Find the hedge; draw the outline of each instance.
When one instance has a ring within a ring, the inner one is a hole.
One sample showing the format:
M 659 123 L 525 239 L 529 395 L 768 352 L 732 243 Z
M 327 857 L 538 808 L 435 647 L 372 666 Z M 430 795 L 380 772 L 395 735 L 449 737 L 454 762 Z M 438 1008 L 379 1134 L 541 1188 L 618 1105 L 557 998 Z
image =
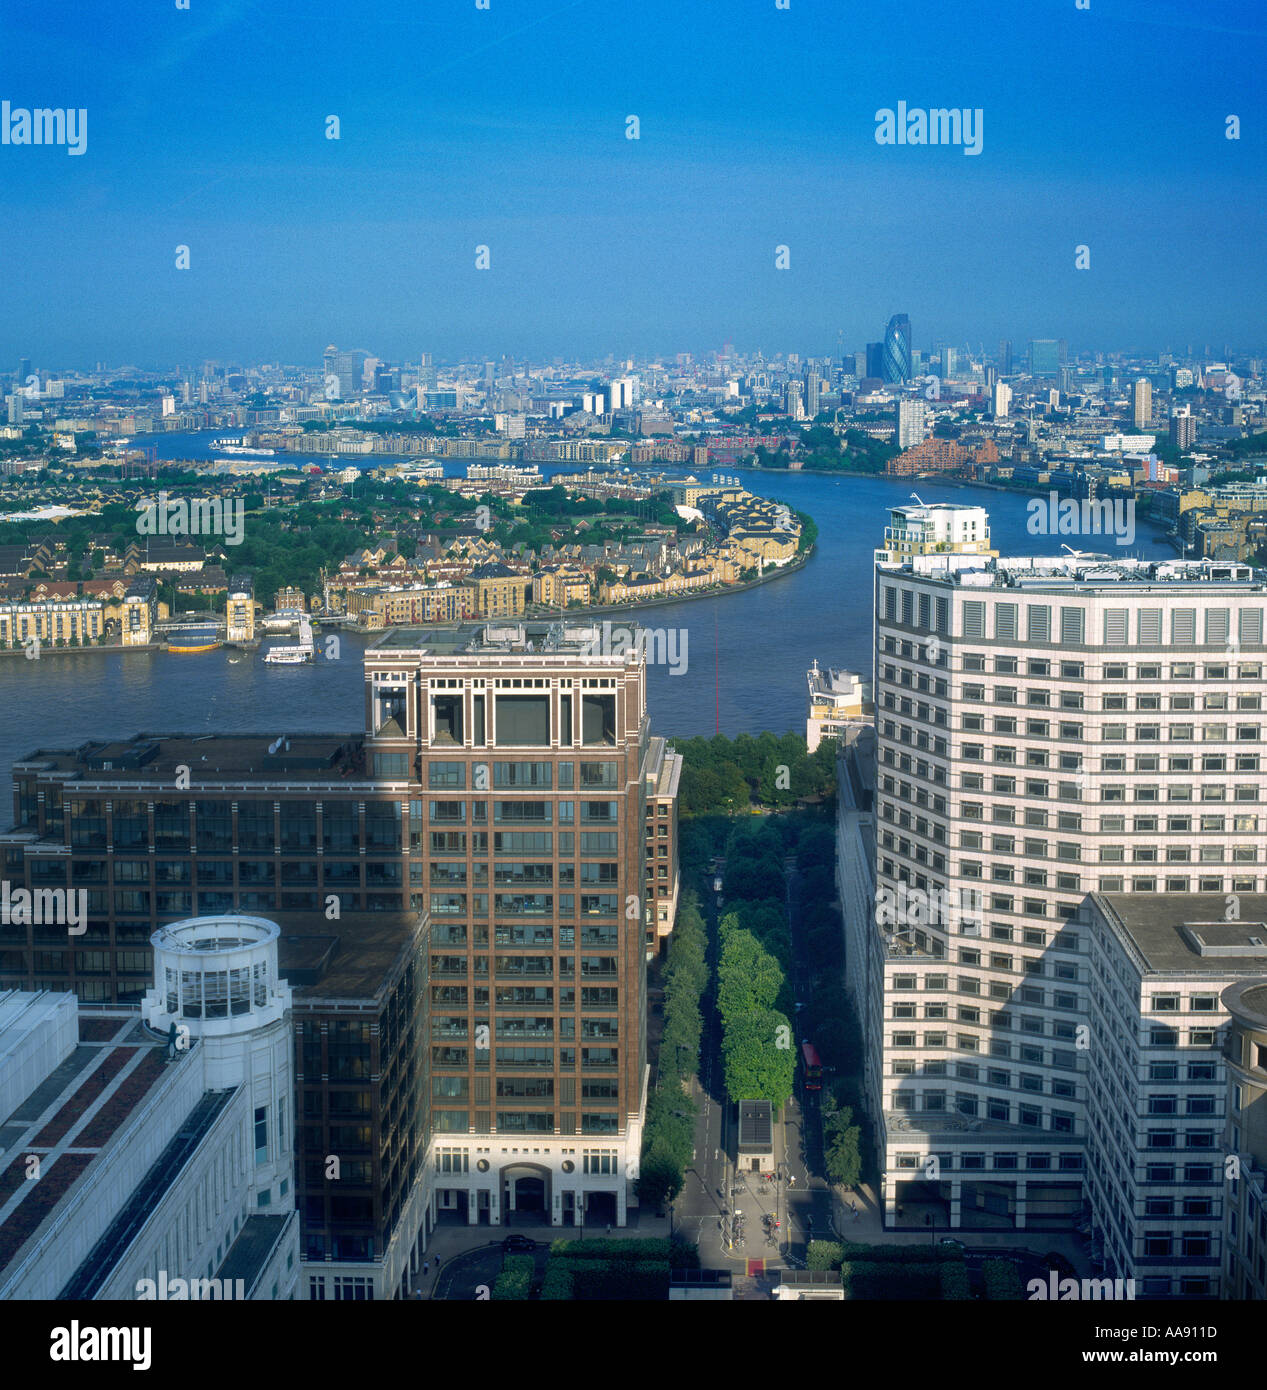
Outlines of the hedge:
M 962 1260 L 963 1252 L 955 1247 L 932 1246 L 916 1244 L 900 1245 L 876 1245 L 843 1241 L 840 1246 L 842 1260 L 905 1263 L 917 1264 L 922 1263 L 958 1262 Z
M 971 1299 L 970 1286 L 966 1266 L 961 1262 L 943 1261 L 940 1265 L 940 1278 L 941 1298 L 945 1301 L 962 1301 Z
M 1014 1263 L 1008 1260 L 995 1258 L 983 1261 L 983 1275 L 987 1299 L 995 1301 L 1021 1301 L 1023 1297 L 1020 1275 Z
M 579 1240 L 560 1238 L 550 1243 L 549 1256 L 577 1260 L 634 1259 L 643 1260 L 670 1261 L 673 1253 L 669 1238 L 650 1238 L 630 1239 L 602 1238 Z
M 808 1245 L 806 1259 L 806 1268 L 810 1270 L 835 1270 L 840 1268 L 844 1255 L 844 1249 L 842 1243 L 820 1240 L 811 1240 Z
M 664 1301 L 668 1298 L 670 1275 L 669 1261 L 586 1259 L 565 1259 L 556 1257 L 551 1259 L 547 1272 L 547 1281 L 556 1269 L 559 1273 L 551 1284 L 551 1298 L 562 1297 L 555 1289 L 563 1288 L 562 1275 L 571 1281 L 571 1298 L 577 1301 L 649 1300 Z
M 502 1271 L 497 1278 L 491 1291 L 491 1299 L 495 1301 L 527 1300 L 529 1297 L 535 1272 L 535 1261 L 532 1255 L 509 1255 L 504 1258 Z
M 940 1263 L 935 1261 L 905 1262 L 863 1260 L 845 1262 L 841 1267 L 841 1280 L 846 1299 L 905 1300 L 930 1301 L 940 1297 Z
M 574 1280 L 571 1270 L 562 1262 L 552 1260 L 548 1265 L 541 1287 L 540 1299 L 544 1301 L 571 1301 L 574 1297 Z

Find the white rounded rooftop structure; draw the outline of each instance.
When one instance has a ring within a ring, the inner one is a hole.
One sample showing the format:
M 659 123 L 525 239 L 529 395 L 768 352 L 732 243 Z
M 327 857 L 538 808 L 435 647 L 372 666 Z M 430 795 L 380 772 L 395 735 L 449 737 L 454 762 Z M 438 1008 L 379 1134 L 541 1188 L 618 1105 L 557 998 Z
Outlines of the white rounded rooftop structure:
M 264 918 L 230 913 L 184 919 L 162 926 L 150 936 L 154 952 L 154 988 L 147 993 L 144 1004 L 145 1022 L 164 1033 L 174 1023 L 187 1026 L 193 1034 L 220 1033 L 262 1026 L 281 1016 L 290 1001 L 290 991 L 278 977 L 278 944 L 281 934 L 279 926 Z

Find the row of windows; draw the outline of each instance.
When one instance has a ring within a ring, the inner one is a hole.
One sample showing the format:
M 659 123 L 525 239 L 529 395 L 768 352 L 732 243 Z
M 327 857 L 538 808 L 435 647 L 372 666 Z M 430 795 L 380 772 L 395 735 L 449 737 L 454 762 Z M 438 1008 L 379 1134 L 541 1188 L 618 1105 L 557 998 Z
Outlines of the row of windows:
M 1105 662 L 1099 667 L 1079 661 L 1030 657 L 1024 661 L 1023 671 L 1026 676 L 1039 679 L 1084 680 L 1100 683 L 1117 681 L 1256 680 L 1262 679 L 1263 663 L 1255 661 L 1233 664 L 1226 661 L 1198 665 L 1193 662 L 1175 662 L 1164 668 L 1160 662 Z M 880 652 L 942 666 L 948 666 L 946 646 L 929 649 L 931 644 L 907 642 L 885 634 L 879 641 Z M 995 654 L 991 668 L 998 675 L 1020 675 L 1023 663 L 1015 655 Z M 962 670 L 966 672 L 986 672 L 987 654 L 966 652 L 962 656 Z M 880 678 L 911 685 L 911 672 L 883 663 Z M 945 696 L 948 685 L 944 679 L 921 676 L 919 687 Z
M 550 790 L 555 775 L 559 789 L 616 788 L 619 784 L 619 763 L 614 761 L 581 761 L 578 765 L 566 760 L 557 762 L 494 761 L 491 765 L 491 784 L 493 788 L 529 787 L 541 790 Z M 455 761 L 428 761 L 427 784 L 430 789 L 466 790 L 467 768 L 471 768 L 471 785 L 474 790 L 488 790 L 490 781 L 489 764 Z
M 1022 1167 L 1021 1154 L 1005 1152 L 992 1154 L 967 1152 L 958 1154 L 945 1153 L 936 1155 L 940 1169 L 982 1170 L 989 1167 L 997 1171 L 1016 1171 Z M 1083 1167 L 1082 1155 L 1075 1152 L 1058 1154 L 1055 1164 L 1050 1152 L 1024 1154 L 1024 1166 L 1027 1170 L 1047 1171 L 1055 1167 L 1062 1171 L 1081 1171 Z M 925 1155 L 899 1152 L 895 1157 L 895 1166 L 899 1169 L 922 1169 L 928 1160 Z

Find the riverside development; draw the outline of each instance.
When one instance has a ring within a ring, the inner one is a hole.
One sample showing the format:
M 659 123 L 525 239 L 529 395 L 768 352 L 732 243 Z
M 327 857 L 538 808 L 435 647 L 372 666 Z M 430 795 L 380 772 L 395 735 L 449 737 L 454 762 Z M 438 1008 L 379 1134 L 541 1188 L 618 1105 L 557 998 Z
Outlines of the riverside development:
M 711 455 L 619 439 L 636 388 L 612 381 L 613 410 L 575 409 L 605 457 L 532 462 L 526 448 L 454 459 L 446 442 L 479 442 L 470 418 L 377 469 L 331 469 L 297 443 L 352 440 L 353 421 L 201 419 L 224 434 L 128 445 L 9 474 L 29 511 L 62 506 L 61 518 L 10 523 L 11 651 L 0 685 L 19 717 L 4 734 L 14 813 L 1 838 L 0 1048 L 25 1060 L 5 1080 L 0 1292 L 4 1297 L 341 1301 L 427 1299 L 928 1299 L 1249 1299 L 1263 1296 L 1264 1152 L 1253 1109 L 1267 1082 L 1260 755 L 1266 581 L 1251 557 L 1172 544 L 1162 504 L 1031 499 L 980 468 L 911 485 L 906 468 L 840 478 L 818 464 L 826 380 L 847 415 L 860 395 L 830 363 L 815 424 L 717 468 Z M 34 689 L 60 714 L 53 731 L 35 717 Z M 876 458 L 845 427 L 837 453 Z M 299 644 L 261 647 L 262 637 L 294 629 Z M 347 416 L 382 415 L 366 390 Z M 896 425 L 916 428 L 895 381 Z M 769 402 L 745 385 L 739 411 Z

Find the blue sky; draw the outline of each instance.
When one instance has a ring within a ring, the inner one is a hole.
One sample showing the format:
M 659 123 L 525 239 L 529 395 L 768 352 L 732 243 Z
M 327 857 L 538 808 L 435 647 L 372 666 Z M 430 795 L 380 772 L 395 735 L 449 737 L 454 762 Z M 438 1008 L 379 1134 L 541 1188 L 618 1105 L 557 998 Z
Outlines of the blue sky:
M 492 0 L 486 12 L 469 0 L 197 0 L 109 6 L 75 1 L 10 14 L 0 49 L 0 96 L 15 105 L 87 108 L 88 152 L 0 145 L 3 197 L 0 365 L 26 355 L 45 367 L 106 362 L 165 366 L 214 358 L 316 362 L 328 341 L 391 358 L 708 351 L 730 340 L 739 348 L 825 353 L 878 338 L 890 313 L 909 312 L 917 346 L 1065 336 L 1073 349 L 1264 347 L 1264 60 L 1267 4 L 1212 7 L 1170 0 L 1025 0 L 1009 5 L 792 0 L 784 12 L 771 0 Z M 984 113 L 984 152 L 876 145 L 875 111 L 897 105 L 979 107 Z M 1074 270 L 1076 245 L 1091 247 L 1091 270 Z M 1241 140 L 1224 138 L 1226 115 L 1240 116 Z M 191 270 L 175 269 L 176 245 L 190 246 Z M 475 270 L 476 245 L 490 247 L 491 270 Z M 775 270 L 775 246 L 789 246 L 791 269 Z M 341 140 L 324 138 L 327 115 L 340 117 Z M 627 115 L 640 117 L 641 139 L 625 139 Z

